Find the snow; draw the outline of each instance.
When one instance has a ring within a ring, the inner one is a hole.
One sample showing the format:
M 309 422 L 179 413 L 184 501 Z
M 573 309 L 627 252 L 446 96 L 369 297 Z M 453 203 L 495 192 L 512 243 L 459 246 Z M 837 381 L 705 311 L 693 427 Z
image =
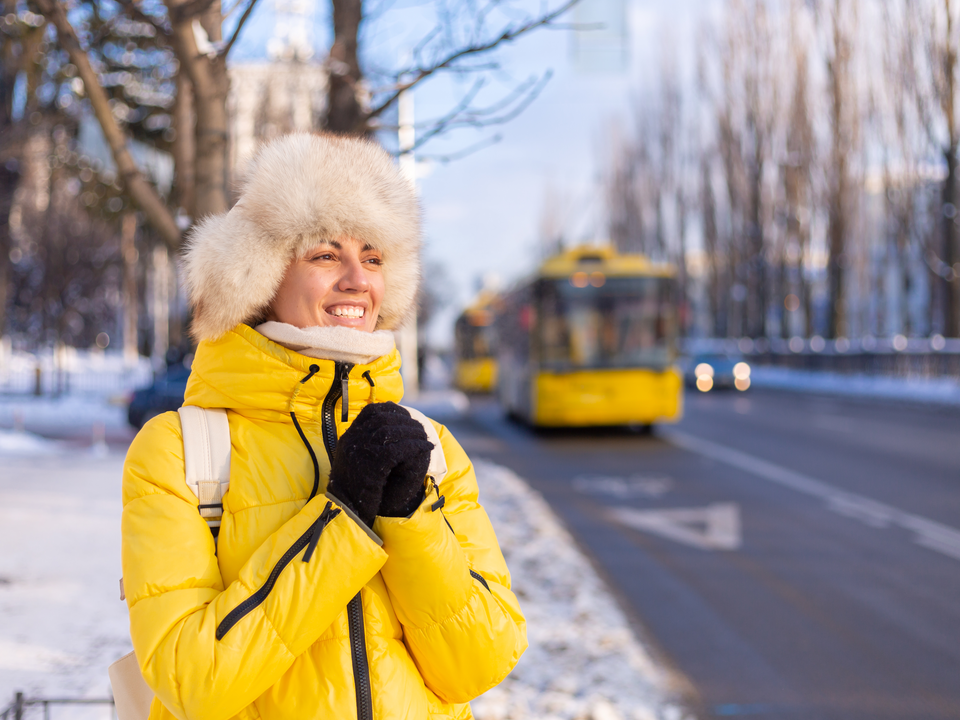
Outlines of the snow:
M 13 455 L 39 455 L 60 452 L 57 444 L 37 435 L 20 430 L 8 430 L 0 429 L 0 456 Z
M 121 393 L 149 383 L 153 377 L 153 368 L 148 358 L 140 357 L 128 362 L 120 352 L 106 352 L 98 350 L 79 350 L 69 347 L 63 347 L 56 351 L 48 349 L 36 354 L 10 350 L 0 339 L 0 393 L 28 395 L 34 392 L 37 378 L 36 371 L 40 370 L 41 387 L 44 394 L 65 393 L 76 393 L 102 396 Z
M 952 406 L 960 406 L 960 379 L 950 377 L 934 378 L 906 378 L 798 370 L 789 368 L 752 366 L 751 385 L 760 387 L 846 396 L 930 403 Z
M 123 451 L 91 452 L 89 446 L 73 447 L 16 431 L 3 431 L 2 438 L 13 437 L 38 452 L 3 455 L 0 465 L 0 545 L 6 549 L 0 556 L 0 709 L 20 690 L 30 697 L 110 697 L 106 666 L 130 650 L 126 604 L 119 600 L 120 486 Z M 669 675 L 650 658 L 608 590 L 543 500 L 512 472 L 486 462 L 476 465 L 483 498 L 513 574 L 514 586 L 528 620 L 530 646 L 513 673 L 500 685 L 472 703 L 477 720 L 574 720 L 681 720 L 685 713 L 669 699 Z M 110 708 L 99 706 L 66 706 L 56 709 L 57 720 L 108 718 Z M 52 418 L 56 410 L 42 402 L 36 408 L 24 407 L 24 416 Z
M 477 720 L 655 720 L 680 720 L 686 713 L 669 698 L 670 676 L 656 664 L 637 637 L 608 589 L 541 496 L 510 470 L 488 462 L 475 463 L 482 503 L 490 516 L 511 572 L 513 587 L 527 619 L 529 647 L 512 673 L 497 687 L 470 703 Z
M 5 706 L 19 689 L 28 696 L 106 698 L 110 696 L 105 667 L 130 649 L 126 603 L 119 601 L 120 477 L 123 455 L 115 453 L 99 458 L 84 449 L 26 455 L 3 455 L 0 462 L 0 544 L 5 550 L 0 555 L 0 707 Z M 109 718 L 109 708 L 101 706 L 74 708 L 58 708 L 55 718 Z M 38 711 L 26 717 L 40 717 Z

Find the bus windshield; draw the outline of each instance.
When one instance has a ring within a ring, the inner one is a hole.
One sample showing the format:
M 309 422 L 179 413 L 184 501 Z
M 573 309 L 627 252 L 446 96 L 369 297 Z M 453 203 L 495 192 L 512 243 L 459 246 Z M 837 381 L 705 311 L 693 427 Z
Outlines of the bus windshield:
M 488 319 L 465 315 L 459 318 L 455 327 L 455 340 L 457 357 L 464 360 L 480 359 L 490 357 L 495 353 L 493 328 Z
M 664 369 L 673 361 L 677 322 L 675 279 L 654 277 L 604 277 L 595 272 L 589 283 L 578 281 L 578 277 L 541 281 L 540 290 L 541 333 L 540 340 L 540 360 L 542 368 L 555 370 L 642 367 Z

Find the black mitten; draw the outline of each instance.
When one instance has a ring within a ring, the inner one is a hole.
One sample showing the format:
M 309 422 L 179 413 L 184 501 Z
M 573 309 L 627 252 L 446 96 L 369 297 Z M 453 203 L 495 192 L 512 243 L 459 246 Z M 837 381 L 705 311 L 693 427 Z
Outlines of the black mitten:
M 378 514 L 387 517 L 407 517 L 420 505 L 425 495 L 425 479 L 434 445 L 427 439 L 427 435 L 422 425 L 408 415 L 405 423 L 409 428 L 410 438 L 402 443 L 402 457 L 390 473 L 385 484 Z
M 404 443 L 411 438 L 410 419 L 409 413 L 393 403 L 376 403 L 365 407 L 339 440 L 334 454 L 327 490 L 355 513 L 360 520 L 370 526 L 377 514 L 387 478 L 396 465 L 408 456 Z

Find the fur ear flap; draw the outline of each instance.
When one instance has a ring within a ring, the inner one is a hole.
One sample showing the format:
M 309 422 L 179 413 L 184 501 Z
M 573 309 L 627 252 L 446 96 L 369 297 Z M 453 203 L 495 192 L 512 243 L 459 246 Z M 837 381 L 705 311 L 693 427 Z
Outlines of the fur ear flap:
M 240 324 L 259 318 L 271 303 L 290 262 L 326 239 L 348 236 L 366 242 L 383 253 L 385 289 L 377 329 L 397 329 L 413 310 L 420 273 L 420 210 L 414 187 L 401 175 L 389 154 L 369 140 L 299 133 L 284 136 L 264 145 L 248 169 L 237 205 L 227 213 L 206 218 L 195 227 L 187 241 L 182 261 L 188 297 L 195 313 L 191 333 L 197 341 L 216 338 Z

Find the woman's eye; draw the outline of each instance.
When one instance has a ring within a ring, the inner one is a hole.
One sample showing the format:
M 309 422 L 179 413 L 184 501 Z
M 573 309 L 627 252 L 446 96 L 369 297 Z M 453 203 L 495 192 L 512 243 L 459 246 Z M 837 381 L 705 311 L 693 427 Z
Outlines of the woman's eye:
M 312 258 L 313 261 L 323 261 L 330 260 L 334 259 L 332 253 L 324 253 L 317 255 Z
M 371 257 L 364 261 L 379 266 L 383 264 L 383 262 L 381 258 L 377 257 Z

